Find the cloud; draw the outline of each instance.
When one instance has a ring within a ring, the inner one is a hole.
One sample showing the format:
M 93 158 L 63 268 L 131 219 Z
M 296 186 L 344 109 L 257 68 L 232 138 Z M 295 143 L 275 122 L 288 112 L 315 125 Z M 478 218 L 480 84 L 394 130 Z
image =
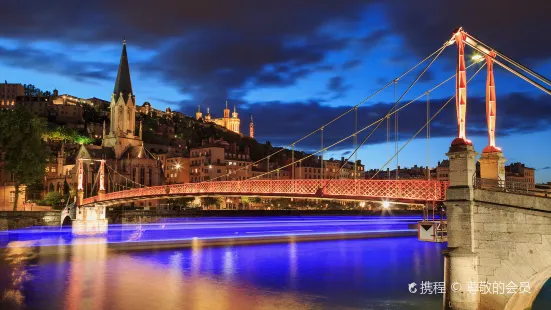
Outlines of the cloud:
M 551 57 L 551 41 L 541 34 L 541 30 L 549 28 L 550 24 L 548 14 L 551 10 L 551 1 L 539 1 L 535 3 L 526 3 L 522 5 L 515 1 L 487 0 L 482 3 L 476 0 L 466 0 L 459 3 L 451 1 L 425 0 L 417 1 L 403 1 L 398 5 L 385 5 L 386 15 L 392 30 L 403 37 L 407 46 L 403 49 L 405 53 L 411 50 L 421 57 L 426 56 L 439 47 L 447 40 L 451 38 L 453 30 L 461 26 L 468 32 L 482 41 L 512 58 L 520 61 L 543 60 Z
M 155 77 L 178 88 L 182 93 L 191 94 L 197 103 L 215 99 L 219 101 L 231 97 L 240 98 L 251 88 L 293 85 L 299 79 L 314 73 L 333 69 L 326 59 L 328 53 L 345 49 L 353 38 L 339 36 L 321 31 L 322 27 L 333 22 L 345 25 L 353 24 L 362 18 L 362 13 L 371 1 L 349 0 L 346 6 L 331 0 L 307 0 L 298 2 L 291 0 L 269 2 L 252 0 L 230 1 L 182 1 L 160 0 L 154 2 L 141 0 L 91 1 L 79 3 L 60 0 L 48 1 L 36 1 L 30 11 L 26 1 L 10 1 L 2 7 L 9 14 L 0 19 L 0 37 L 17 40 L 54 41 L 67 45 L 75 43 L 91 45 L 120 42 L 126 36 L 130 52 L 133 47 L 154 52 L 153 58 L 143 63 L 131 66 L 150 76 Z M 83 70 L 82 76 L 93 78 L 103 78 L 102 70 Z
M 343 97 L 348 89 L 351 87 L 347 85 L 345 85 L 344 80 L 342 76 L 334 76 L 329 79 L 329 80 L 327 84 L 327 88 L 328 92 L 333 94 L 332 99 Z
M 4 65 L 27 68 L 31 68 L 40 71 L 56 73 L 62 75 L 72 77 L 78 81 L 113 80 L 116 73 L 117 67 L 117 63 L 110 63 L 87 61 L 76 61 L 72 60 L 65 54 L 60 52 L 45 50 L 41 50 L 27 46 L 18 46 L 10 48 L 0 46 L 0 59 Z
M 319 101 L 295 102 L 274 102 L 261 102 L 248 105 L 246 113 L 254 114 L 257 137 L 262 141 L 266 140 L 270 141 L 275 145 L 287 145 L 310 133 L 352 107 L 333 107 L 324 105 Z M 540 131 L 551 128 L 551 105 L 546 97 L 533 97 L 518 93 L 499 97 L 498 104 L 497 127 L 498 137 L 512 135 L 519 133 L 528 133 Z M 399 113 L 399 139 L 408 140 L 426 122 L 426 110 L 423 102 L 418 102 L 407 107 Z M 487 135 L 485 112 L 485 98 L 473 97 L 469 99 L 467 118 L 467 136 L 483 136 Z M 431 124 L 431 137 L 450 137 L 450 142 L 457 132 L 455 105 L 453 100 L 434 120 Z M 353 133 L 354 129 L 353 113 L 350 113 L 324 129 L 324 143 L 325 147 Z M 361 106 L 358 110 L 358 128 L 362 128 L 384 116 L 391 106 L 391 102 L 380 102 L 365 106 Z M 319 149 L 321 145 L 321 134 L 318 132 L 298 144 L 297 147 L 309 151 Z M 386 122 L 369 138 L 367 144 L 380 143 L 386 141 Z M 441 107 L 446 99 L 431 99 L 431 109 L 433 114 Z M 352 139 L 349 139 L 335 148 L 348 148 L 352 146 Z M 372 127 L 358 135 L 358 140 L 362 141 L 371 131 Z M 393 118 L 389 127 L 393 130 Z M 418 138 L 425 137 L 423 132 Z M 524 107 L 518 110 L 519 105 Z
M 537 169 L 538 171 L 547 170 L 551 169 L 551 167 L 549 166 L 545 166 L 547 167 L 544 167 Z
M 351 59 L 353 60 L 349 60 L 342 64 L 341 68 L 344 70 L 348 70 L 353 69 L 361 65 L 362 61 L 359 59 Z

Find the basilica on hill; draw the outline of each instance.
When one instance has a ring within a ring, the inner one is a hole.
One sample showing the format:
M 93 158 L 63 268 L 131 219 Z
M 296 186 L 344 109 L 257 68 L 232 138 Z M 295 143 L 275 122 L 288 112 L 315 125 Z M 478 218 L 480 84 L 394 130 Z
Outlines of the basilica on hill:
M 210 122 L 225 128 L 229 130 L 238 134 L 241 134 L 240 127 L 240 120 L 234 104 L 234 110 L 230 118 L 230 110 L 228 107 L 228 103 L 226 100 L 226 106 L 223 112 L 223 118 L 213 118 L 208 107 L 204 118 L 199 105 L 196 114 L 196 120 L 202 119 L 206 122 Z M 249 137 L 254 138 L 254 125 L 252 116 L 251 115 L 249 125 Z

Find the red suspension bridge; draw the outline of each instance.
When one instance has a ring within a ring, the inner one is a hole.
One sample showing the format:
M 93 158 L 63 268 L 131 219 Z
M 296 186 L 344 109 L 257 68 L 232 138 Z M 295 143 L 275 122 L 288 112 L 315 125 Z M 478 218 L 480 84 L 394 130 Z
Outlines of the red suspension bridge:
M 455 98 L 457 117 L 458 133 L 451 146 L 472 145 L 466 136 L 467 85 L 485 66 L 487 70 L 486 87 L 486 115 L 488 131 L 488 144 L 482 153 L 489 154 L 501 154 L 501 149 L 496 146 L 495 136 L 496 112 L 496 96 L 493 67 L 497 64 L 546 93 L 551 95 L 549 80 L 504 55 L 460 29 L 437 50 L 413 67 L 347 111 L 298 140 L 260 160 L 239 169 L 248 169 L 265 160 L 269 171 L 241 181 L 222 181 L 231 177 L 232 171 L 205 182 L 167 185 L 148 187 L 139 184 L 136 189 L 121 185 L 112 187 L 125 189 L 106 193 L 105 177 L 106 163 L 102 160 L 98 175 L 99 190 L 97 196 L 83 198 L 83 160 L 78 160 L 78 206 L 99 206 L 114 205 L 136 200 L 172 198 L 186 196 L 249 196 L 344 199 L 359 200 L 389 200 L 410 203 L 440 202 L 444 200 L 448 182 L 430 180 L 430 172 L 426 180 L 378 180 L 374 178 L 394 160 L 398 163 L 398 155 L 407 145 L 423 131 L 427 132 L 427 142 L 430 138 L 430 124 L 441 111 Z M 387 132 L 387 141 L 390 141 L 390 120 L 394 119 L 395 152 L 370 179 L 359 179 L 355 163 L 354 168 L 353 179 L 342 179 L 327 176 L 321 159 L 321 179 L 300 179 L 295 177 L 295 168 L 312 156 L 322 156 L 327 150 L 349 140 L 353 140 L 354 150 L 343 164 L 333 176 L 338 176 L 340 171 L 351 158 L 357 159 L 357 152 L 366 143 L 376 130 L 386 122 Z M 427 64 L 402 94 L 398 97 L 395 90 L 395 102 L 386 115 L 362 128 L 358 128 L 358 107 L 391 86 L 395 86 L 400 79 L 425 62 Z M 410 101 L 399 104 L 447 47 L 455 44 L 457 48 L 457 66 L 456 73 L 431 89 L 423 91 L 420 96 Z M 427 111 L 426 121 L 413 136 L 398 148 L 398 112 L 424 97 L 426 97 Z M 353 114 L 355 127 L 351 134 L 330 145 L 324 145 L 324 133 L 330 125 L 348 114 Z M 430 93 L 455 78 L 456 83 L 455 92 L 435 113 L 430 113 L 429 100 Z M 321 145 L 318 151 L 304 157 L 295 160 L 295 150 L 300 142 L 317 133 L 321 135 Z M 284 150 L 291 151 L 291 162 L 283 166 L 270 170 L 269 159 Z M 468 67 L 465 60 L 465 46 L 470 47 L 480 54 Z M 290 179 L 284 180 L 271 178 L 284 169 L 291 170 Z M 482 64 L 468 80 L 466 71 L 477 64 Z M 366 134 L 365 139 L 358 143 L 359 133 Z

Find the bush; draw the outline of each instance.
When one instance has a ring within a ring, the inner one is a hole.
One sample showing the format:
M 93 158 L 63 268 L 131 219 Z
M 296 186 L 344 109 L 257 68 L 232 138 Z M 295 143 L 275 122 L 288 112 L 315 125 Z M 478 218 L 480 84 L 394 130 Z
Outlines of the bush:
M 52 191 L 47 193 L 44 199 L 45 203 L 55 209 L 61 208 L 61 203 L 60 205 L 62 198 L 63 198 L 61 194 L 56 191 Z

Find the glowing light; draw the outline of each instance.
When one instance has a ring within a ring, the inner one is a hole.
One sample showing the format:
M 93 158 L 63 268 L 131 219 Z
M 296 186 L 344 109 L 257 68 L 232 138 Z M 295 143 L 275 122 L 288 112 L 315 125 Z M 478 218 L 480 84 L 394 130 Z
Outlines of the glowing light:
M 484 57 L 483 56 L 479 54 L 476 54 L 472 56 L 471 59 L 476 62 L 478 62 L 484 59 Z
M 175 166 L 176 169 L 180 170 L 181 168 L 181 164 L 179 163 L 178 162 Z
M 383 208 L 388 209 L 390 206 L 390 202 L 385 200 L 384 202 L 383 200 Z

